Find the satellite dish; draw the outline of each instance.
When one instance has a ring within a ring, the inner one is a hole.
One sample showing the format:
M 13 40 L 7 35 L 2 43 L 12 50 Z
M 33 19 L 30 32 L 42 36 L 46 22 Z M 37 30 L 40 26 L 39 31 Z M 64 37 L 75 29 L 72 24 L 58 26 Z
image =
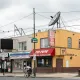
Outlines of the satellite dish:
M 51 16 L 52 20 L 49 22 L 49 26 L 53 25 L 59 20 L 60 16 L 60 12 L 57 13 L 57 15 L 56 13 L 54 17 Z

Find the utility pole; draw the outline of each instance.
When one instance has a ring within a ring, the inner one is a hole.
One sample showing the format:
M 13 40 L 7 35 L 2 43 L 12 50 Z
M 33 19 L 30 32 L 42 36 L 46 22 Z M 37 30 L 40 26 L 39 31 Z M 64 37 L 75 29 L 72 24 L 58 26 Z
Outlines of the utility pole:
M 33 8 L 33 25 L 34 29 L 33 27 L 34 33 L 34 39 L 35 37 L 35 8 Z M 34 60 L 34 77 L 36 77 L 36 60 Z M 35 41 L 34 43 L 34 55 L 35 55 Z M 37 56 L 35 56 L 35 57 L 36 57 Z M 34 57 L 34 56 L 33 56 L 33 57 Z

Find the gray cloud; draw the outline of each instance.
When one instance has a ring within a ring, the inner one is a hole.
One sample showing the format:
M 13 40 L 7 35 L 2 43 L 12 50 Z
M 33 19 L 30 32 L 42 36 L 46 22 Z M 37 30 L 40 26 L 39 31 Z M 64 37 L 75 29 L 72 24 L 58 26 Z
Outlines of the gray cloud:
M 35 0 L 31 1 L 33 0 L 28 0 L 28 4 L 29 8 L 32 8 L 30 9 L 35 8 L 36 8 L 37 11 L 50 11 L 49 2 L 49 0 Z
M 0 0 L 0 9 L 8 8 L 11 4 L 11 0 Z
M 12 21 L 14 21 L 24 16 L 28 15 L 28 14 L 33 12 L 33 8 L 35 8 L 35 11 L 38 12 L 55 12 L 59 11 L 63 12 L 74 11 L 80 11 L 80 1 L 78 0 L 0 0 L 0 9 L 3 9 L 3 13 L 1 10 L 0 15 L 0 21 L 2 25 L 4 25 Z M 30 17 L 17 22 L 16 23 L 18 27 L 25 27 L 23 28 L 27 27 L 26 28 L 30 26 L 32 27 L 33 25 L 33 15 L 31 16 Z M 80 17 L 80 13 L 78 13 L 74 12 L 76 13 L 61 13 L 61 15 L 65 21 L 75 19 Z M 48 24 L 50 20 L 49 20 L 46 18 L 42 17 L 38 15 L 36 15 L 36 24 L 37 26 L 42 25 Z M 49 16 L 53 16 L 56 14 L 54 13 L 38 13 L 45 16 L 49 18 L 51 17 Z M 3 30 L 12 29 L 13 25 L 12 23 L 11 25 L 5 26 L 5 29 L 4 27 L 2 28 Z M 8 9 L 5 9 L 6 8 Z

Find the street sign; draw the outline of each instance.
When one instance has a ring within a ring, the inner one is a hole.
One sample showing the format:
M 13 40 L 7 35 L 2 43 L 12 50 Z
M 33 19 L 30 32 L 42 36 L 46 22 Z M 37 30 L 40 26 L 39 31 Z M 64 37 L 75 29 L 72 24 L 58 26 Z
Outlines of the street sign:
M 38 41 L 38 39 L 36 38 L 32 38 L 31 41 L 33 43 L 37 43 Z
M 33 60 L 36 60 L 36 55 L 34 55 L 33 58 Z

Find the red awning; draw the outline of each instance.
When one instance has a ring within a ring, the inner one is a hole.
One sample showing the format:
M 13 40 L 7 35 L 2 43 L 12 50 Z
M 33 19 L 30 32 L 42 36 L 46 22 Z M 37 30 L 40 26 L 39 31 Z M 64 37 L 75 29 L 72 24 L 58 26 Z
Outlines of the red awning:
M 44 48 L 40 49 L 36 49 L 35 52 L 36 56 L 54 56 L 55 54 L 55 49 L 53 48 Z M 30 54 L 30 56 L 34 56 L 34 49 L 33 49 Z

